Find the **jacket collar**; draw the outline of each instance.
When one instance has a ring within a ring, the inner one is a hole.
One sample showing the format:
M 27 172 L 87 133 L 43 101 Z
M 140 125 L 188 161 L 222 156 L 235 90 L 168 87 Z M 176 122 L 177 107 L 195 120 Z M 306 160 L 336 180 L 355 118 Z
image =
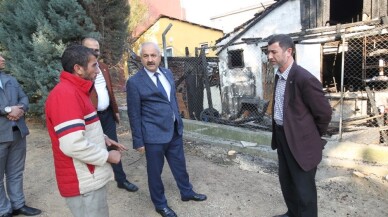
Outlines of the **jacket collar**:
M 159 92 L 158 88 L 157 87 L 151 79 L 147 73 L 147 72 L 144 67 L 140 70 L 140 76 L 148 87 L 155 91 Z M 170 96 L 172 96 L 173 92 L 173 88 L 176 88 L 173 85 L 172 81 L 166 73 L 165 68 L 159 67 L 159 71 L 164 74 L 166 78 L 170 84 L 171 88 Z M 163 96 L 164 96 L 161 92 L 160 94 Z
M 11 80 L 10 76 L 9 76 L 3 72 L 1 70 L 0 72 L 0 79 L 2 83 L 3 88 L 4 88 L 6 83 L 10 80 Z
M 88 94 L 93 84 L 93 82 L 88 80 L 86 80 L 71 73 L 64 71 L 62 71 L 60 77 L 60 81 L 64 81 L 72 83 L 74 85 L 83 92 L 87 93 Z

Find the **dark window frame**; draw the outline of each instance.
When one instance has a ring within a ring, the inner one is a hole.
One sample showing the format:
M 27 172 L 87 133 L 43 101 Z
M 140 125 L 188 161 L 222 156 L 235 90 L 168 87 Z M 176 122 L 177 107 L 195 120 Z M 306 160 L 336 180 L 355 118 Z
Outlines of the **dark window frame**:
M 243 68 L 245 67 L 243 49 L 238 49 L 234 50 L 229 50 L 227 51 L 228 57 L 228 66 L 230 69 L 237 68 Z

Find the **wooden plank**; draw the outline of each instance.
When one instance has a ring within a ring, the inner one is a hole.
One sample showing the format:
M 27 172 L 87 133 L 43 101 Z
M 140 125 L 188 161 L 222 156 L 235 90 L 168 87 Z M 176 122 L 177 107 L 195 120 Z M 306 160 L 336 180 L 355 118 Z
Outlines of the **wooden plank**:
M 316 8 L 317 6 L 316 13 L 317 13 L 316 16 L 316 27 L 320 27 L 324 26 L 323 21 L 323 10 L 324 12 L 323 4 L 324 4 L 322 0 L 317 0 Z
M 381 118 L 385 115 L 378 115 L 370 117 L 369 117 L 357 120 L 349 121 L 344 120 L 344 122 L 343 122 L 345 126 L 348 126 L 349 125 L 362 123 L 367 121 L 370 120 L 377 118 Z
M 363 3 L 363 21 L 366 21 L 371 20 L 371 15 L 372 11 L 371 6 L 371 1 L 373 0 L 364 0 Z
M 371 4 L 372 8 L 371 7 L 372 11 L 371 9 L 372 16 L 371 17 L 372 19 L 379 18 L 379 5 L 380 7 L 379 1 L 381 0 L 372 0 L 372 6 Z
M 310 28 L 316 28 L 317 26 L 317 0 L 310 0 L 309 14 L 310 16 Z
M 176 95 L 178 102 L 178 106 L 180 114 L 186 119 L 190 119 L 190 116 L 187 108 L 184 102 L 183 98 L 183 94 L 181 93 L 176 93 Z
M 324 0 L 320 0 L 323 2 L 322 7 L 323 12 L 322 13 L 322 26 L 326 26 L 326 21 L 327 23 L 330 19 L 330 1 Z
M 380 17 L 388 16 L 388 1 L 386 0 L 380 0 L 380 4 L 379 9 L 380 7 L 379 13 L 380 11 Z
M 369 87 L 368 86 L 365 88 L 371 105 L 373 112 L 374 115 L 378 115 L 379 113 L 379 111 L 376 105 L 376 102 L 374 97 Z M 376 118 L 378 126 L 381 127 L 385 126 L 384 125 L 384 120 L 383 116 L 379 118 Z M 383 138 L 383 142 L 388 143 L 388 135 L 385 133 L 383 133 L 381 134 Z
M 327 8 L 325 8 L 328 3 L 330 6 L 330 1 L 321 0 L 317 0 L 317 6 L 316 4 L 317 10 L 317 26 L 315 27 L 322 27 L 326 25 L 326 21 L 330 20 L 329 19 L 329 17 L 330 13 L 327 17 L 325 13 L 327 13 Z
M 301 6 L 300 4 L 301 14 L 301 20 L 302 30 L 307 29 L 311 28 L 310 27 L 309 20 L 310 22 L 309 16 L 310 0 L 301 0 Z

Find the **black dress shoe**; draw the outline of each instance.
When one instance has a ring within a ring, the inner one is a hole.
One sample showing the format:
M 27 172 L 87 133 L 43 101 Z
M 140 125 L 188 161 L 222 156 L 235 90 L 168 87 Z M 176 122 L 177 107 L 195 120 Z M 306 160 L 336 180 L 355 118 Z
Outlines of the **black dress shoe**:
M 272 216 L 275 217 L 289 217 L 288 213 L 284 213 L 286 214 L 278 215 Z
M 12 217 L 12 213 L 6 213 L 0 216 L 1 217 Z
M 125 181 L 122 183 L 118 183 L 117 186 L 118 188 L 128 190 L 126 191 L 132 192 L 136 192 L 139 188 L 135 185 L 129 182 L 129 181 Z
M 157 211 L 161 216 L 166 217 L 177 217 L 176 213 L 170 208 L 168 207 L 166 207 L 162 209 L 156 209 L 156 213 Z
M 190 197 L 186 198 L 182 197 L 181 200 L 183 201 L 187 201 L 191 200 L 196 201 L 203 201 L 207 199 L 207 196 L 203 194 L 199 194 L 195 193 Z
M 41 214 L 41 210 L 24 205 L 24 206 L 18 209 L 14 210 L 13 211 L 12 215 L 17 215 L 21 214 L 27 216 L 33 216 Z

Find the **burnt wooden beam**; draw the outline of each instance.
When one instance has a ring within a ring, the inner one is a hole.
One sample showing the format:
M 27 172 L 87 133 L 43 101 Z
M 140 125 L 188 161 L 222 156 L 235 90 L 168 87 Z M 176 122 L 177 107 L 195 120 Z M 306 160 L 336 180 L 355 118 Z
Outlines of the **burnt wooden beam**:
M 384 116 L 382 113 L 381 115 L 377 115 L 370 117 L 360 119 L 356 120 L 344 120 L 343 124 L 345 125 L 343 126 L 346 126 L 354 124 L 358 124 L 363 123 L 367 121 L 379 118 L 380 120 L 380 118 L 384 118 Z
M 374 95 L 368 86 L 364 88 L 365 89 L 367 93 L 372 110 L 373 114 L 372 112 L 373 115 L 378 115 L 379 113 L 379 111 L 376 105 L 376 103 Z M 378 126 L 381 127 L 385 126 L 384 125 L 384 117 L 378 117 L 380 118 L 376 118 Z M 382 138 L 383 136 L 384 143 L 388 143 L 388 135 L 384 133 L 382 133 Z
M 330 19 L 330 1 L 324 0 L 319 0 L 319 2 L 322 2 L 318 5 L 321 7 L 322 15 L 322 25 L 320 26 L 326 26 L 326 21 L 327 23 Z
M 372 10 L 372 15 L 371 17 L 372 19 L 380 17 L 379 15 L 379 11 L 380 1 L 383 1 L 381 0 L 371 0 L 372 3 L 371 7 L 372 5 L 371 12 Z
M 363 21 L 367 21 L 372 19 L 372 11 L 371 0 L 364 0 L 363 3 L 363 15 L 365 15 L 366 17 L 363 16 Z
M 300 5 L 301 21 L 302 29 L 309 29 L 310 27 L 309 9 L 310 7 L 310 0 L 302 0 L 300 1 Z
M 320 27 L 325 26 L 325 23 L 323 19 L 324 7 L 324 1 L 322 0 L 317 0 L 317 5 L 316 3 L 317 11 L 316 9 L 317 15 L 316 14 L 317 23 L 316 27 Z
M 309 22 L 310 24 L 310 28 L 316 28 L 318 26 L 317 23 L 317 0 L 310 0 L 309 14 L 310 20 L 309 18 L 310 22 Z
M 384 17 L 388 15 L 388 4 L 387 0 L 380 0 L 380 7 L 379 5 L 380 11 L 379 9 L 380 13 L 380 17 Z

